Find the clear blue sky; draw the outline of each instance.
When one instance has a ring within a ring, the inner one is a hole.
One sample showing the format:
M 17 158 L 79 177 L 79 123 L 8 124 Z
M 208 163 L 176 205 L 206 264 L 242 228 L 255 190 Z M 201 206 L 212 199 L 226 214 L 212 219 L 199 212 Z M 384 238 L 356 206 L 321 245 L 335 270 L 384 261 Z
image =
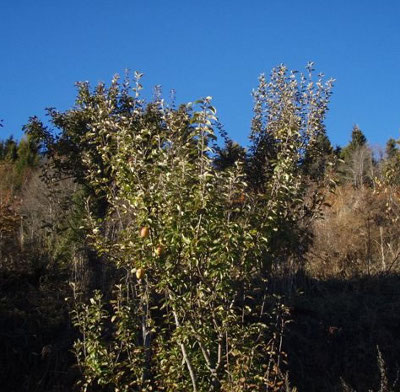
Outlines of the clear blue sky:
M 334 144 L 347 144 L 353 123 L 359 124 L 371 144 L 384 144 L 389 137 L 400 138 L 400 0 L 373 1 L 369 0 L 324 1 L 220 0 L 186 1 L 86 0 L 51 1 L 43 0 L 2 0 L 0 7 L 0 46 L 1 50 L 0 73 L 0 118 L 4 120 L 4 127 L 0 132 L 1 139 L 13 133 L 19 139 L 22 126 L 33 114 L 43 118 L 45 106 L 64 110 L 72 106 L 75 98 L 74 81 L 87 80 L 94 84 L 100 81 L 108 82 L 114 73 L 123 73 L 126 68 L 145 72 L 144 85 L 149 94 L 155 84 L 161 84 L 166 96 L 171 88 L 175 89 L 178 103 L 212 95 L 221 120 L 231 137 L 241 143 L 246 144 L 252 112 L 251 90 L 256 87 L 258 75 L 262 72 L 269 73 L 272 67 L 284 62 L 290 69 L 302 70 L 309 60 L 315 61 L 317 70 L 337 79 L 327 120 L 328 134 Z

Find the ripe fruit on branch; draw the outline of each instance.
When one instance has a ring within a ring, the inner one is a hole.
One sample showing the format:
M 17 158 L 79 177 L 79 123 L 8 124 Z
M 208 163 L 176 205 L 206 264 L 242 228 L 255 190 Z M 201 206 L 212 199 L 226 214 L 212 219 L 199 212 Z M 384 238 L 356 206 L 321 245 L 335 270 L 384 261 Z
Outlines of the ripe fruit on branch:
M 241 193 L 239 197 L 238 196 L 237 201 L 239 204 L 243 204 L 245 202 L 246 198 L 244 193 Z
M 233 198 L 230 202 L 231 206 L 238 205 L 243 205 L 245 203 L 246 199 L 246 195 L 244 193 L 240 193 L 240 194 Z
M 158 245 L 155 251 L 155 252 L 157 256 L 161 256 L 162 255 L 164 251 L 164 247 L 162 245 Z
M 141 238 L 145 238 L 149 236 L 149 227 L 145 226 L 141 228 L 140 232 L 140 236 Z
M 140 280 L 144 277 L 145 273 L 145 270 L 142 268 L 138 268 L 136 271 L 136 276 L 138 280 Z

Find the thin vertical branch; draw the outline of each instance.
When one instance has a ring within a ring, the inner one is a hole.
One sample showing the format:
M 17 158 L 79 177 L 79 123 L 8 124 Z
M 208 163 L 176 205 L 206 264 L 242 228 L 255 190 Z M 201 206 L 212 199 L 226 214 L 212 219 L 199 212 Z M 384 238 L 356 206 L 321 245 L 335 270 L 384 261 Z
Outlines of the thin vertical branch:
M 186 349 L 185 345 L 181 342 L 178 342 L 179 346 L 180 346 L 184 361 L 185 361 L 191 379 L 193 390 L 193 392 L 197 392 L 197 383 L 195 374 L 188 355 Z M 180 329 L 180 323 L 177 314 L 175 310 L 172 311 L 174 318 L 176 327 Z

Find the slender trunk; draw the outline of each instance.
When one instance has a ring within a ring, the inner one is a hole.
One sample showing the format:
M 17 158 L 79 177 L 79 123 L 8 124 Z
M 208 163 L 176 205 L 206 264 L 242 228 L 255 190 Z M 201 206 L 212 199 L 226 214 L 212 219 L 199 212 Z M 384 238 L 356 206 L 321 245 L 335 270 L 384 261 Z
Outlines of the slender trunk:
M 143 382 L 150 378 L 151 362 L 152 357 L 151 344 L 152 337 L 151 332 L 148 327 L 148 320 L 150 319 L 149 300 L 148 287 L 146 281 L 146 286 L 141 289 L 143 289 L 142 294 L 143 304 L 142 327 L 142 333 L 143 345 L 145 352 L 145 366 L 142 377 Z
M 182 343 L 178 343 L 181 349 L 182 354 L 188 370 L 190 375 L 191 381 L 192 382 L 193 392 L 197 392 L 197 383 L 195 374 L 189 358 L 186 349 L 185 345 Z M 179 320 L 177 314 L 175 310 L 173 310 L 173 313 L 176 327 L 179 328 L 180 326 Z
M 204 358 L 206 362 L 208 368 L 211 374 L 212 380 L 212 389 L 210 390 L 216 390 L 219 386 L 220 388 L 220 382 L 218 378 L 217 372 L 217 368 L 212 365 L 211 361 L 210 356 L 206 349 L 200 340 L 198 338 L 198 343 L 202 352 Z M 217 355 L 220 355 L 219 351 Z

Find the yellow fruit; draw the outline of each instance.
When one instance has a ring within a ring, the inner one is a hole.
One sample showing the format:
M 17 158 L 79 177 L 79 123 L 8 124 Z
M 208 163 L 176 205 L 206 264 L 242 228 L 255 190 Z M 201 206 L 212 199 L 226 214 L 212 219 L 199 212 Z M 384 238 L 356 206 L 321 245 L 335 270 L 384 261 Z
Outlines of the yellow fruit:
M 140 232 L 140 236 L 141 238 L 145 238 L 149 236 L 149 228 L 146 226 L 145 226 L 141 228 Z
M 144 277 L 145 273 L 145 270 L 142 268 L 138 268 L 136 271 L 136 276 L 138 280 L 140 280 Z
M 164 249 L 162 245 L 158 245 L 155 251 L 155 252 L 157 256 L 161 256 L 163 253 Z

